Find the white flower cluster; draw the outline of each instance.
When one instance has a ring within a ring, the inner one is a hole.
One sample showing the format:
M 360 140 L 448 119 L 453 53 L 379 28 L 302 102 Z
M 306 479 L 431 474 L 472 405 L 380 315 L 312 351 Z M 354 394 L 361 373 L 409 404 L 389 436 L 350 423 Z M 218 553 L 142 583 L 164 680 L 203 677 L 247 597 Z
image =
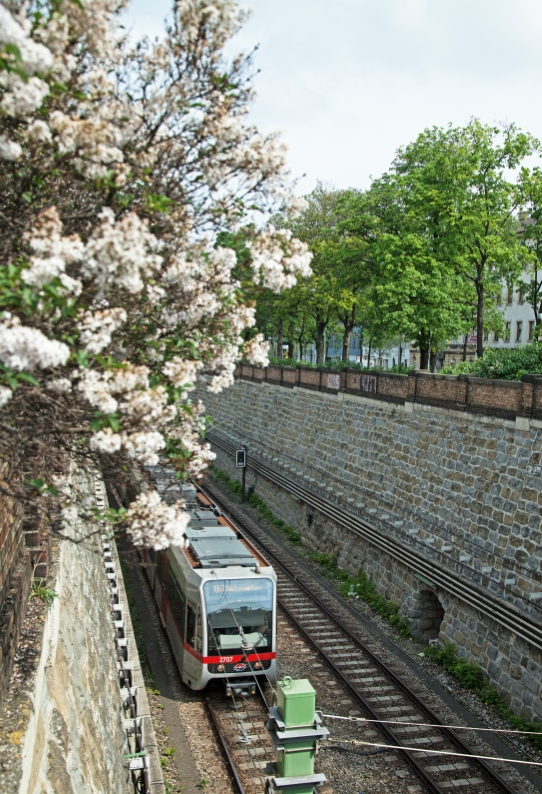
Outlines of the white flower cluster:
M 175 419 L 177 411 L 174 405 L 168 405 L 168 396 L 164 386 L 159 386 L 153 389 L 149 387 L 149 369 L 128 364 L 124 369 L 102 372 L 95 370 L 83 370 L 78 389 L 90 404 L 105 414 L 119 413 L 123 420 L 123 431 L 117 433 L 108 428 L 103 429 L 94 434 L 91 440 L 91 448 L 97 451 L 110 454 L 123 449 L 129 457 L 150 465 L 156 465 L 159 459 L 157 453 L 165 447 L 165 438 L 161 430 L 167 428 Z
M 84 348 L 88 353 L 97 354 L 110 345 L 113 333 L 119 329 L 127 321 L 127 314 L 125 310 L 121 308 L 113 308 L 100 311 L 90 311 L 82 312 L 77 326 L 81 336 L 81 342 Z
M 127 532 L 134 545 L 148 547 L 158 550 L 166 549 L 171 545 L 182 545 L 189 518 L 188 514 L 176 505 L 169 506 L 164 503 L 156 491 L 141 493 L 130 506 L 126 514 Z
M 53 54 L 44 44 L 34 41 L 31 36 L 31 24 L 29 19 L 23 16 L 15 18 L 5 6 L 0 4 L 0 46 L 11 45 L 17 48 L 21 58 L 15 65 L 26 74 L 26 78 L 14 71 L 0 71 L 0 109 L 9 117 L 26 117 L 40 107 L 49 90 L 48 84 L 39 75 L 48 71 L 53 63 Z M 3 135 L 0 138 L 0 158 L 6 160 L 16 160 L 22 155 L 22 148 L 18 142 Z
M 263 367 L 267 367 L 269 363 L 268 355 L 269 351 L 270 343 L 264 340 L 264 336 L 260 333 L 247 342 L 243 346 L 243 355 L 249 362 L 257 366 Z
M 209 462 L 215 459 L 216 455 L 212 452 L 208 443 L 202 443 L 201 438 L 205 428 L 204 413 L 204 405 L 199 401 L 192 405 L 192 418 L 184 417 L 170 432 L 171 437 L 180 441 L 184 449 L 190 453 L 190 458 L 186 470 L 193 477 L 200 477 L 203 472 L 207 467 Z
M 84 245 L 77 235 L 62 237 L 62 224 L 56 207 L 52 207 L 40 213 L 32 233 L 27 236 L 31 248 L 35 253 L 30 259 L 29 267 L 21 272 L 21 277 L 24 282 L 41 288 L 55 278 L 59 278 L 65 292 L 78 296 L 83 288 L 80 280 L 72 278 L 65 272 L 66 265 L 80 261 L 84 253 Z
M 55 139 L 59 153 L 77 153 L 74 163 L 76 168 L 90 178 L 98 178 L 106 176 L 109 170 L 119 163 L 123 162 L 123 153 L 119 147 L 123 141 L 123 136 L 121 131 L 117 126 L 102 118 L 74 118 L 59 111 L 54 111 L 50 117 L 50 124 L 56 135 Z
M 306 277 L 311 275 L 310 263 L 312 259 L 312 255 L 306 244 L 293 237 L 292 231 L 283 229 L 275 229 L 271 224 L 266 231 L 261 233 L 252 244 L 250 248 L 255 271 L 260 274 L 261 281 L 265 287 L 269 288 L 276 292 L 294 286 L 298 277 Z
M 86 259 L 82 268 L 83 275 L 93 280 L 100 294 L 110 291 L 113 286 L 123 288 L 134 294 L 141 292 L 145 286 L 144 278 L 151 276 L 161 264 L 163 258 L 157 254 L 158 241 L 148 230 L 148 223 L 133 212 L 126 215 L 116 222 L 114 212 L 109 208 L 104 208 L 100 216 L 101 222 L 94 231 L 86 246 Z
M 0 408 L 7 404 L 7 403 L 12 397 L 12 390 L 4 386 L 0 386 Z
M 176 388 L 187 387 L 189 384 L 193 389 L 196 383 L 197 373 L 202 367 L 202 362 L 193 360 L 184 360 L 177 356 L 166 363 L 162 370 L 163 374 L 167 377 Z
M 65 365 L 70 355 L 70 350 L 67 345 L 56 340 L 50 340 L 42 332 L 37 329 L 21 325 L 19 317 L 14 317 L 4 312 L 4 322 L 0 323 L 0 360 L 5 366 L 18 371 L 31 371 L 37 368 L 43 369 Z

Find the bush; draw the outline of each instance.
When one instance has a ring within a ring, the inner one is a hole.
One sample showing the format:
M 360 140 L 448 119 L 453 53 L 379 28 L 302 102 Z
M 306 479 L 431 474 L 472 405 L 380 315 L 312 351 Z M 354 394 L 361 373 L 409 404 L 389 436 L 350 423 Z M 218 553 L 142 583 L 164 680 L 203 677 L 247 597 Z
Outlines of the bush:
M 279 359 L 271 356 L 269 359 L 271 365 L 296 368 L 298 366 L 318 370 L 324 369 L 326 370 L 331 369 L 339 372 L 346 368 L 368 373 L 381 372 L 388 372 L 398 374 L 408 374 L 410 368 L 404 364 L 398 365 L 394 365 L 387 370 L 381 367 L 368 367 L 356 362 L 350 362 L 346 364 L 341 360 L 328 361 L 323 364 L 313 364 L 308 362 L 291 359 Z
M 260 497 L 253 493 L 248 499 L 247 502 L 258 511 L 261 516 L 280 531 L 295 545 L 301 544 L 301 535 L 295 530 L 280 519 L 276 517 L 265 503 Z M 210 467 L 210 470 L 217 480 L 223 482 L 231 493 L 240 496 L 242 491 L 241 481 L 232 479 L 224 472 L 214 467 Z
M 430 646 L 424 649 L 425 655 L 443 667 L 456 678 L 465 687 L 476 691 L 482 702 L 492 706 L 499 716 L 506 720 L 515 730 L 538 732 L 540 736 L 527 736 L 537 749 L 542 750 L 542 724 L 528 721 L 512 712 L 503 701 L 494 686 L 489 685 L 480 667 L 457 656 L 455 652 L 455 647 L 453 643 L 447 643 L 441 646 Z
M 361 570 L 355 577 L 349 577 L 341 587 L 342 596 L 358 598 L 365 602 L 381 616 L 397 629 L 400 636 L 406 637 L 410 637 L 410 631 L 408 619 L 399 615 L 399 606 L 393 602 L 385 598 L 376 592 L 374 582 L 372 578 L 368 578 L 364 571 Z
M 542 374 L 542 343 L 536 342 L 525 346 L 509 349 L 486 349 L 483 357 L 471 362 L 460 362 L 452 366 L 445 367 L 440 370 L 440 374 L 472 374 L 478 377 L 511 380 L 519 380 L 523 374 Z

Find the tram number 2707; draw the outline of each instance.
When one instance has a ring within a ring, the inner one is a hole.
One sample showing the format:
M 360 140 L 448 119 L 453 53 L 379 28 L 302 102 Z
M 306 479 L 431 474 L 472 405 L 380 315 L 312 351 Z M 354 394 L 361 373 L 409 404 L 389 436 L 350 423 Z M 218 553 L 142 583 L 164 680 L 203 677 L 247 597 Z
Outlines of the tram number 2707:
M 220 659 L 220 663 L 229 663 L 233 661 L 233 656 L 221 656 Z

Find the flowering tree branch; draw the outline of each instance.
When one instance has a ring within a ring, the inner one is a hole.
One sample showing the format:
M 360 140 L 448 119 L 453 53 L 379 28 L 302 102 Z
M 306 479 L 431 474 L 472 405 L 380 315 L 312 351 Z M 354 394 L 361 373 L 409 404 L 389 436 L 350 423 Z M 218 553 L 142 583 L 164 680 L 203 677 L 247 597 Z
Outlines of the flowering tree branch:
M 266 363 L 267 347 L 260 335 L 243 343 L 243 333 L 254 324 L 254 309 L 244 303 L 242 287 L 235 277 L 236 253 L 217 244 L 218 233 L 239 228 L 250 213 L 300 209 L 288 180 L 282 141 L 275 135 L 263 136 L 246 120 L 253 93 L 249 78 L 250 60 L 241 56 L 227 63 L 223 48 L 245 19 L 245 13 L 231 0 L 175 2 L 171 20 L 162 40 L 132 44 L 120 34 L 119 16 L 123 4 L 112 0 L 49 0 L 25 3 L 3 1 L 0 7 L 0 170 L 2 179 L 0 277 L 0 455 L 12 466 L 11 486 L 29 506 L 41 499 L 73 517 L 75 510 L 85 510 L 64 475 L 68 459 L 90 467 L 99 463 L 109 476 L 127 479 L 134 464 L 155 465 L 162 454 L 171 460 L 181 476 L 199 476 L 213 455 L 202 439 L 204 406 L 190 396 L 202 374 L 214 392 L 232 384 L 234 365 L 240 353 L 258 363 Z M 279 292 L 310 272 L 310 253 L 286 231 L 251 226 L 251 279 Z M 137 544 L 161 547 L 180 540 L 187 520 L 181 505 L 162 505 L 157 494 L 141 494 L 122 516 L 122 523 Z M 48 473 L 46 488 L 35 488 L 39 471 Z

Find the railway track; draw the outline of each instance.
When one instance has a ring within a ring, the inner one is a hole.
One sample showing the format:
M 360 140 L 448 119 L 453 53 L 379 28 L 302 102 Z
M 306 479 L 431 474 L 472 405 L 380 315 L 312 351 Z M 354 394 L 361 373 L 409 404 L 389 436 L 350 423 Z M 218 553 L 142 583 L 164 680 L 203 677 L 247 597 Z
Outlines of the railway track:
M 435 727 L 443 722 L 430 704 L 415 691 L 417 681 L 396 675 L 384 654 L 375 653 L 373 638 L 362 638 L 360 625 L 339 616 L 336 599 L 322 592 L 313 577 L 265 533 L 251 522 L 250 526 L 235 504 L 207 483 L 202 489 L 262 551 L 276 569 L 279 607 L 299 634 L 319 655 L 368 720 L 426 723 L 422 726 L 378 725 L 382 743 L 399 747 L 420 747 L 415 752 L 401 751 L 397 754 L 418 778 L 424 791 L 441 794 L 457 789 L 474 794 L 518 794 L 519 789 L 513 787 L 496 769 L 494 763 L 475 758 L 456 758 L 429 754 L 427 750 L 449 751 L 469 756 L 488 754 L 472 747 L 464 736 L 449 728 Z M 327 727 L 334 728 L 330 720 Z
M 238 698 L 233 700 L 225 696 L 223 687 L 216 687 L 205 693 L 203 699 L 207 711 L 230 769 L 238 794 L 262 794 L 265 783 L 265 768 L 268 762 L 274 760 L 274 751 L 265 724 L 268 712 L 266 698 L 270 698 L 273 694 L 270 686 L 265 685 L 263 694 L 260 692 L 258 697 Z

